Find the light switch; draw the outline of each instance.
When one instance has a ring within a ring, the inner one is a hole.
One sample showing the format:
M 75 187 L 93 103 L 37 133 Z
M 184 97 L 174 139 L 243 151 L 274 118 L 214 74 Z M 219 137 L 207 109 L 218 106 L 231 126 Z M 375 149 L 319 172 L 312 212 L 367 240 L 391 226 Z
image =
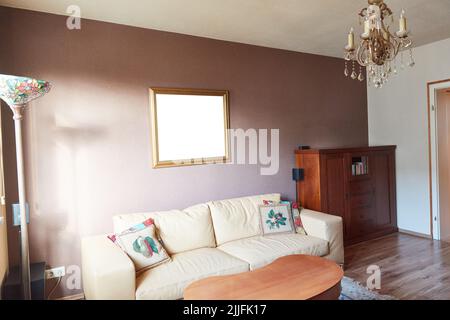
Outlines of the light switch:
M 3 225 L 5 220 L 5 218 L 4 217 L 0 217 L 0 225 Z

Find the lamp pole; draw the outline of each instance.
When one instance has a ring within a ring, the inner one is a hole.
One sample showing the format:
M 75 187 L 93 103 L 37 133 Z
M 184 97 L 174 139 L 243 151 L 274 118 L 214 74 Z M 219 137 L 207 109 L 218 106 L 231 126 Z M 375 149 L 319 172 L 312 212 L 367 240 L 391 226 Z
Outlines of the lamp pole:
M 22 124 L 24 105 L 15 105 L 11 107 L 14 115 L 16 146 L 16 154 L 19 198 L 20 212 L 20 219 L 21 227 L 20 225 L 21 248 L 21 268 L 23 292 L 23 297 L 26 301 L 31 299 L 30 271 L 29 256 L 28 228 L 26 210 L 26 199 L 25 178 L 23 154 L 22 127 Z
M 31 101 L 40 97 L 49 92 L 51 88 L 51 84 L 47 81 L 34 79 L 26 77 L 22 77 L 0 74 L 0 99 L 4 100 L 12 110 L 15 127 L 16 151 L 18 185 L 20 216 L 21 260 L 21 276 L 23 292 L 23 299 L 27 300 L 31 300 L 30 265 L 26 203 L 25 171 L 24 164 L 22 130 L 22 122 L 25 106 Z

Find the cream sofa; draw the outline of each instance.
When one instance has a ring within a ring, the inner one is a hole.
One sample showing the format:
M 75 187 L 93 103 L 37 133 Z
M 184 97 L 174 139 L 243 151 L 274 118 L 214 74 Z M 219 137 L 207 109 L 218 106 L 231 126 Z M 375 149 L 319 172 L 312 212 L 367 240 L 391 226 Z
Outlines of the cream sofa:
M 344 263 L 342 220 L 338 217 L 305 209 L 301 211 L 302 220 L 308 235 L 292 234 L 283 234 L 261 237 L 258 208 L 265 200 L 280 201 L 280 194 L 272 194 L 211 202 L 182 210 L 174 210 L 165 212 L 119 215 L 113 218 L 114 232 L 118 233 L 150 217 L 154 219 L 159 235 L 171 257 L 171 261 L 136 275 L 133 263 L 123 251 L 104 235 L 82 238 L 82 274 L 84 290 L 86 299 L 182 299 L 184 289 L 192 282 L 209 276 L 233 274 L 258 269 L 283 256 L 295 254 L 303 254 L 320 256 L 336 261 L 339 265 Z

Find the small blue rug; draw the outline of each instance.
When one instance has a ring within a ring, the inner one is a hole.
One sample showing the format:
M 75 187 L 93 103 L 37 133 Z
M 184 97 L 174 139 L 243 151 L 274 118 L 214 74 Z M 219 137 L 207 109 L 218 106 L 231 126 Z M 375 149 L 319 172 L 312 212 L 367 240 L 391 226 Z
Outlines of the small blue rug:
M 398 300 L 391 296 L 385 295 L 381 295 L 376 292 L 370 290 L 365 287 L 356 281 L 348 277 L 344 277 L 341 283 L 342 289 L 341 295 L 339 299 L 344 301 L 347 300 Z

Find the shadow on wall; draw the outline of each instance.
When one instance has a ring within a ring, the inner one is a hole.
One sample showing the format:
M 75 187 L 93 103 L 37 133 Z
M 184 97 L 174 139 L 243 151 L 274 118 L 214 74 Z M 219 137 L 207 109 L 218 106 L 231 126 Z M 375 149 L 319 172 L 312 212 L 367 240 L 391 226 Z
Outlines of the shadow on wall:
M 74 261 L 74 255 L 78 256 L 80 251 L 80 235 L 90 229 L 85 226 L 89 224 L 89 209 L 83 205 L 95 200 L 95 194 L 90 193 L 87 186 L 94 183 L 86 172 L 99 165 L 94 161 L 90 162 L 86 151 L 90 146 L 102 140 L 105 133 L 105 129 L 85 123 L 77 117 L 65 115 L 58 105 L 51 115 L 31 107 L 28 114 L 27 137 L 28 144 L 31 151 L 28 156 L 29 180 L 28 187 L 34 189 L 29 199 L 32 210 L 32 238 L 41 240 L 39 246 L 31 246 L 35 261 L 41 257 L 59 257 L 51 261 L 52 267 L 59 266 L 66 266 L 67 261 Z M 46 190 L 52 190 L 52 194 L 47 194 Z M 44 137 L 43 132 L 47 132 Z

